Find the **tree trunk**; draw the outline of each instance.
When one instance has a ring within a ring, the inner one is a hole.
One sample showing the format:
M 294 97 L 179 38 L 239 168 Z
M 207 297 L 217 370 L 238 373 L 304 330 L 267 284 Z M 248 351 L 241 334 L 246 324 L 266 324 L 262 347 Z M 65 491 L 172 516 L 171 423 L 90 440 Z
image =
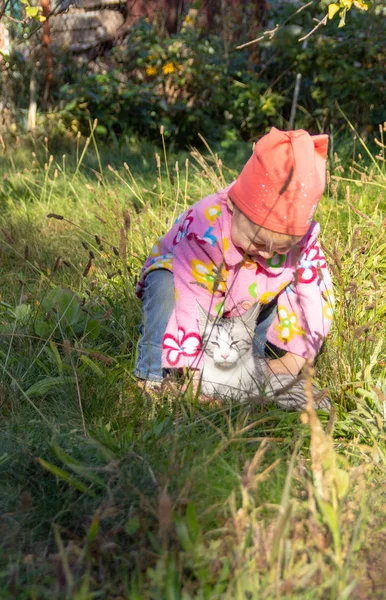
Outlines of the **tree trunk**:
M 207 30 L 210 31 L 214 29 L 215 23 L 215 16 L 221 13 L 221 4 L 219 0 L 203 0 L 202 7 L 205 12 L 206 16 L 206 22 Z
M 260 28 L 263 28 L 266 24 L 266 10 L 267 12 L 266 0 L 254 0 L 256 1 L 256 5 L 255 12 L 257 23 Z
M 184 8 L 184 0 L 165 0 L 165 27 L 169 33 L 175 33 L 179 31 L 181 24 L 181 18 Z
M 43 47 L 45 48 L 46 60 L 45 83 L 43 98 L 43 104 L 46 108 L 48 102 L 51 90 L 53 78 L 53 61 L 51 47 L 50 29 L 49 22 L 48 18 L 50 13 L 50 0 L 41 0 L 42 11 L 43 15 L 46 19 L 43 24 Z
M 36 112 L 37 108 L 36 99 L 36 82 L 35 71 L 33 68 L 31 75 L 29 91 L 30 93 L 29 101 L 28 116 L 28 131 L 32 132 L 35 130 L 36 120 Z

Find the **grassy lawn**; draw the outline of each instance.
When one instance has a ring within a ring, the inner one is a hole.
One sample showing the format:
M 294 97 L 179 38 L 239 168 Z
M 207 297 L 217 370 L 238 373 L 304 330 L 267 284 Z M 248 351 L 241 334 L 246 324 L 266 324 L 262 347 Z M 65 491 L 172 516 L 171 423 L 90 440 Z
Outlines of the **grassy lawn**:
M 317 367 L 316 382 L 328 389 L 336 411 L 331 417 L 283 412 L 273 407 L 199 405 L 189 392 L 176 397 L 167 392 L 154 403 L 138 391 L 132 375 L 141 309 L 133 291 L 141 266 L 156 239 L 189 204 L 231 182 L 249 153 L 249 147 L 238 147 L 221 156 L 209 151 L 169 156 L 160 139 L 160 150 L 136 143 L 120 153 L 101 149 L 92 135 L 67 149 L 51 148 L 49 141 L 0 146 L 1 208 L 0 241 L 0 406 L 0 599 L 150 599 L 154 600 L 227 599 L 350 599 L 385 598 L 386 543 L 385 510 L 386 441 L 384 407 L 386 389 L 385 330 L 386 304 L 385 165 L 363 145 L 360 156 L 343 164 L 338 154 L 331 156 L 327 191 L 317 212 L 336 292 L 336 319 Z

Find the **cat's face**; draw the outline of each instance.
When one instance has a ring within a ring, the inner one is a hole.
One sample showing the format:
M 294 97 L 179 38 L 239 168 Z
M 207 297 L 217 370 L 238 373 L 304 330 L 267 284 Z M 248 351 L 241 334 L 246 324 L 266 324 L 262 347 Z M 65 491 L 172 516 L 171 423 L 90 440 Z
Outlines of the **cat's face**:
M 206 328 L 210 331 L 202 336 L 204 353 L 211 357 L 216 365 L 222 368 L 230 368 L 235 365 L 250 348 L 252 343 L 252 337 L 250 332 L 245 330 L 245 327 L 241 327 L 234 322 L 234 319 L 222 319 L 216 324 Z
M 199 323 L 202 340 L 204 355 L 211 357 L 215 365 L 221 368 L 228 369 L 234 366 L 251 350 L 256 319 L 259 311 L 259 306 L 255 305 L 241 317 L 225 318 L 216 319 L 199 306 L 199 312 L 200 316 Z

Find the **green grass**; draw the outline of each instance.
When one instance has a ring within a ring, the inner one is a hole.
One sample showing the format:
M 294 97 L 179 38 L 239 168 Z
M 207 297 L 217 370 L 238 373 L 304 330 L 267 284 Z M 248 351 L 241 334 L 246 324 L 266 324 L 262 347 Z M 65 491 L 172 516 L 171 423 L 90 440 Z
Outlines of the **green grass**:
M 386 438 L 383 415 L 385 387 L 386 246 L 384 235 L 386 175 L 382 161 L 373 157 L 342 167 L 337 156 L 331 160 L 329 184 L 318 213 L 334 279 L 336 298 L 336 321 L 317 365 L 317 382 L 328 389 L 336 410 L 334 417 L 285 413 L 272 407 L 201 406 L 187 394 L 176 398 L 166 394 L 155 404 L 139 393 L 132 376 L 141 306 L 134 293 L 135 280 L 155 238 L 166 229 L 184 207 L 232 180 L 249 149 L 237 150 L 237 160 L 222 163 L 214 153 L 172 156 L 160 145 L 158 160 L 149 145 L 131 147 L 125 156 L 99 148 L 92 134 L 85 150 L 84 139 L 67 150 L 68 159 L 59 148 L 52 157 L 48 142 L 6 146 L 1 157 L 0 304 L 0 480 L 0 598 L 212 599 L 221 598 L 346 599 L 383 598 L 386 581 L 382 559 L 384 545 Z

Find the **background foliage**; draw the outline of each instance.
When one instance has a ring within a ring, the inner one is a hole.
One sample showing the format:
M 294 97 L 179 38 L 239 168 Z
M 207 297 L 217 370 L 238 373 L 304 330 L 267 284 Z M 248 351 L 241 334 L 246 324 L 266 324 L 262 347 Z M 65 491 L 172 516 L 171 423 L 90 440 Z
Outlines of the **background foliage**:
M 265 17 L 266 31 L 280 25 L 274 36 L 267 35 L 258 43 L 237 50 L 239 44 L 250 40 L 250 33 L 241 30 L 231 11 L 223 18 L 218 17 L 212 30 L 203 29 L 198 10 L 191 9 L 185 14 L 178 33 L 169 34 L 147 19 L 137 19 L 122 43 L 96 57 L 72 55 L 55 46 L 54 35 L 51 42 L 54 53 L 54 77 L 50 101 L 43 112 L 40 122 L 40 130 L 75 133 L 88 131 L 90 119 L 98 118 L 98 133 L 117 142 L 133 135 L 154 139 L 163 124 L 167 135 L 180 147 L 196 141 L 198 132 L 211 142 L 217 140 L 254 139 L 270 126 L 287 128 L 297 72 L 302 75 L 295 126 L 314 131 L 339 131 L 344 121 L 338 106 L 364 136 L 386 119 L 384 98 L 386 94 L 386 46 L 384 34 L 385 14 L 382 2 L 376 0 L 365 13 L 353 8 L 343 29 L 335 19 L 320 28 L 303 43 L 298 41 L 313 29 L 315 17 L 321 18 L 327 11 L 324 3 L 297 13 L 301 3 L 274 2 L 268 6 Z M 36 35 L 23 40 L 20 27 L 13 33 L 20 38 L 8 60 L 0 90 L 13 114 L 11 120 L 16 131 L 24 131 L 32 69 L 42 95 L 44 74 L 44 57 Z M 31 26 L 25 23 L 23 31 Z

